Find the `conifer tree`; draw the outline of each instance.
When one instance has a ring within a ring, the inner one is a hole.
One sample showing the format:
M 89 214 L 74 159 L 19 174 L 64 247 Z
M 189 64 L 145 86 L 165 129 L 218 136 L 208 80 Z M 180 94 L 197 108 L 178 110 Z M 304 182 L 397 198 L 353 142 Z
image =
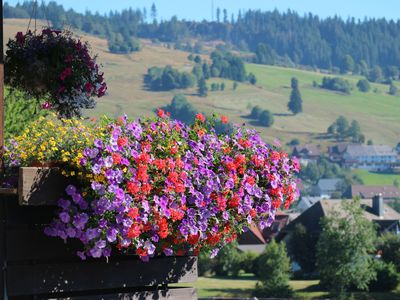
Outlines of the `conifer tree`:
M 302 112 L 302 99 L 301 94 L 298 87 L 298 81 L 296 78 L 292 78 L 291 82 L 291 86 L 292 90 L 290 97 L 290 100 L 288 104 L 288 109 L 295 115 Z

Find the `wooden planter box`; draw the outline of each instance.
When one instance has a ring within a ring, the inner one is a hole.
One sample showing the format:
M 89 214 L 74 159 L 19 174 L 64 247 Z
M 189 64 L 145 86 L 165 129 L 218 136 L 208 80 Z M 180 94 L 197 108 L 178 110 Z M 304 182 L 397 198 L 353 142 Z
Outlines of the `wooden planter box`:
M 49 168 L 45 167 L 41 168 L 37 167 L 22 167 L 19 171 L 19 183 L 18 187 L 19 201 L 20 205 L 31 205 L 35 206 L 48 205 L 56 205 L 58 200 L 65 194 L 65 190 L 68 185 L 74 183 L 73 180 L 67 178 L 61 174 L 61 170 L 58 168 Z
M 89 259 L 82 262 L 76 255 L 76 251 L 82 249 L 79 242 L 71 242 L 65 243 L 59 239 L 45 236 L 43 229 L 54 217 L 55 204 L 68 184 L 56 169 L 36 168 L 21 168 L 20 177 L 19 195 L 0 195 L 0 262 L 4 268 L 0 275 L 0 300 L 7 299 L 23 300 L 29 299 L 144 299 L 198 299 L 194 288 L 170 288 L 168 284 L 193 282 L 197 280 L 197 257 L 166 257 L 154 258 L 148 263 L 144 263 L 134 256 L 128 256 L 116 254 L 110 258 L 108 263 L 103 259 Z

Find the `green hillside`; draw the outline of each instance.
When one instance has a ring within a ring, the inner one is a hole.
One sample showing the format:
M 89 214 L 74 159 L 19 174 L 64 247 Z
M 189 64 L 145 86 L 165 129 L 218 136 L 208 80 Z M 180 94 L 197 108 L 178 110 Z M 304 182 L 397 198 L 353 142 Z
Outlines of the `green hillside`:
M 208 113 L 214 112 L 227 115 L 234 123 L 245 123 L 249 126 L 257 128 L 266 140 L 271 141 L 277 138 L 286 143 L 295 137 L 304 142 L 312 142 L 324 145 L 330 142 L 322 138 L 327 128 L 339 115 L 344 115 L 350 120 L 354 119 L 360 122 L 364 134 L 375 143 L 386 143 L 394 146 L 400 139 L 400 97 L 387 95 L 388 85 L 372 84 L 372 89 L 377 92 L 361 93 L 355 89 L 348 95 L 311 87 L 314 80 L 320 83 L 324 74 L 280 67 L 247 64 L 247 71 L 255 74 L 258 79 L 256 86 L 244 83 L 239 85 L 237 91 L 232 89 L 233 81 L 218 79 L 209 80 L 207 84 L 226 82 L 226 91 L 210 92 L 206 98 L 198 97 L 195 88 L 183 91 L 159 92 L 147 91 L 143 86 L 143 77 L 149 67 L 170 65 L 181 70 L 191 71 L 194 63 L 186 59 L 189 53 L 170 49 L 165 44 L 155 44 L 147 40 L 141 40 L 142 51 L 127 55 L 110 54 L 105 40 L 96 37 L 84 36 L 92 44 L 93 52 L 98 53 L 105 72 L 105 76 L 109 87 L 109 94 L 100 100 L 96 109 L 87 113 L 92 116 L 106 113 L 115 116 L 125 113 L 135 118 L 153 115 L 153 109 L 168 104 L 174 95 L 180 92 L 184 93 L 190 102 L 200 111 Z M 287 104 L 290 92 L 290 77 L 297 77 L 304 102 L 303 109 L 304 113 L 294 116 L 287 111 Z M 272 128 L 264 128 L 246 117 L 254 105 L 270 110 L 275 114 L 275 123 Z M 5 19 L 5 39 L 14 35 L 18 31 L 26 31 L 27 20 Z M 344 76 L 355 85 L 360 77 Z

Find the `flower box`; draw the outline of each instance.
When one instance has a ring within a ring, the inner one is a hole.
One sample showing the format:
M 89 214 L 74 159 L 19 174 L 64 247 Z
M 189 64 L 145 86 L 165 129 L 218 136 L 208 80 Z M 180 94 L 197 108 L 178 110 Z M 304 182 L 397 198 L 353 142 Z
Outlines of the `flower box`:
M 56 167 L 21 167 L 19 171 L 19 182 L 18 186 L 19 204 L 24 205 L 38 206 L 39 205 L 57 205 L 57 201 L 64 195 L 65 189 L 69 184 L 73 183 L 73 180 L 67 178 L 62 175 L 60 169 Z
M 62 240 L 47 237 L 43 232 L 44 226 L 54 218 L 54 208 L 46 205 L 54 204 L 53 200 L 48 203 L 43 190 L 41 201 L 37 202 L 30 206 L 31 202 L 27 201 L 27 205 L 19 205 L 17 196 L 2 196 L 2 201 L 0 209 L 1 225 L 0 238 L 4 251 L 0 251 L 1 264 L 6 266 L 5 272 L 1 273 L 5 278 L 0 278 L 0 291 L 6 289 L 8 298 L 19 297 L 35 297 L 47 299 L 191 299 L 197 299 L 195 290 L 191 288 L 177 289 L 169 289 L 167 284 L 194 282 L 197 278 L 197 258 L 188 256 L 184 257 L 163 257 L 155 258 L 146 263 L 133 256 L 117 254 L 110 257 L 108 262 L 104 259 L 90 259 L 82 261 L 75 255 L 80 246 L 79 243 L 69 242 L 65 244 Z M 53 176 L 58 176 L 54 171 L 40 169 L 36 171 L 45 172 L 51 181 Z M 23 168 L 22 173 L 33 174 L 35 173 L 33 168 Z

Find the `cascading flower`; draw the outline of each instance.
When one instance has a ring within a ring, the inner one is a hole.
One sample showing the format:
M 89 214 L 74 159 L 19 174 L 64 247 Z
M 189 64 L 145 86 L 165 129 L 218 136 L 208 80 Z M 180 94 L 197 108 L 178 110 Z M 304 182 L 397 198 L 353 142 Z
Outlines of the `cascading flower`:
M 254 222 L 263 227 L 272 225 L 277 209 L 283 206 L 288 208 L 298 195 L 294 176 L 299 170 L 299 164 L 286 154 L 265 144 L 255 131 L 237 127 L 228 135 L 218 135 L 204 116 L 198 115 L 196 123 L 189 127 L 178 121 L 170 121 L 165 114 L 159 111 L 159 119 L 132 122 L 125 117 L 109 122 L 103 135 L 94 140 L 93 145 L 83 151 L 80 163 L 83 171 L 90 180 L 79 187 L 70 186 L 67 190 L 67 196 L 59 201 L 59 213 L 50 226 L 45 229 L 46 234 L 64 239 L 79 239 L 85 248 L 77 254 L 82 258 L 91 257 L 109 257 L 113 251 L 133 252 L 145 261 L 158 254 L 173 255 L 197 254 L 201 250 L 211 251 L 214 256 L 222 246 L 235 240 L 237 236 Z

